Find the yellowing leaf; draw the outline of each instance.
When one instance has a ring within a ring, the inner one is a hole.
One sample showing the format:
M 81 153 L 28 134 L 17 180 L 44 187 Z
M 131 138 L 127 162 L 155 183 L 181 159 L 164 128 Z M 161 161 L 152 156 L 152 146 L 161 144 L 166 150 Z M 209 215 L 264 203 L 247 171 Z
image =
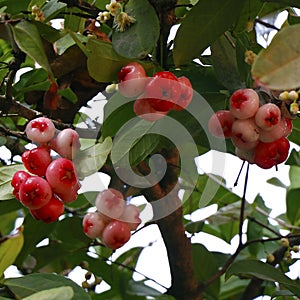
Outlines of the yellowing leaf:
M 4 272 L 9 266 L 13 264 L 15 260 L 22 248 L 24 240 L 22 231 L 20 231 L 16 234 L 3 239 L 3 242 L 0 241 L 0 277 L 2 276 Z
M 257 80 L 269 88 L 275 90 L 287 90 L 296 88 L 300 86 L 300 41 L 299 37 L 300 33 L 300 24 L 283 27 L 274 37 L 270 45 L 259 53 L 253 65 L 251 70 L 253 78 Z

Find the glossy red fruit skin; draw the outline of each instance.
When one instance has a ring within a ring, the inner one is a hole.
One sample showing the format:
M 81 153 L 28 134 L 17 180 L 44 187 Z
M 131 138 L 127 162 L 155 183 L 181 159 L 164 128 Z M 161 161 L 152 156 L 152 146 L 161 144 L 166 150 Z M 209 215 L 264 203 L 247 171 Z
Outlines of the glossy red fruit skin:
M 232 127 L 234 120 L 234 118 L 229 110 L 219 110 L 210 117 L 208 124 L 208 128 L 211 134 L 217 137 L 222 137 L 227 138 L 231 137 L 232 133 Z
M 129 98 L 136 97 L 141 94 L 144 90 L 145 86 L 147 82 L 147 78 L 145 70 L 143 66 L 137 62 L 132 62 L 122 67 L 118 74 L 118 91 L 124 96 Z
M 33 176 L 28 173 L 25 171 L 22 170 L 15 172 L 12 178 L 11 184 L 14 189 L 13 188 L 13 193 L 17 200 L 20 200 L 19 195 L 19 190 L 22 183 L 30 177 Z
M 134 110 L 135 114 L 141 118 L 150 122 L 154 122 L 164 117 L 168 112 L 169 111 L 164 112 L 158 111 L 153 108 L 149 103 L 147 98 L 143 98 L 143 95 L 141 98 L 137 99 L 134 103 Z
M 176 105 L 175 103 L 172 109 L 178 111 L 185 109 L 190 103 L 192 101 L 193 95 L 193 89 L 192 85 L 190 81 L 187 77 L 183 76 L 179 77 L 178 76 L 178 81 L 180 84 L 181 89 L 181 93 L 179 99 L 178 98 Z
M 30 150 L 24 151 L 21 158 L 24 165 L 29 172 L 36 175 L 40 176 L 44 176 L 46 172 L 47 166 L 51 163 L 52 159 L 50 155 L 50 153 L 48 149 L 44 147 L 38 147 Z
M 168 71 L 161 71 L 156 73 L 153 77 L 147 84 L 145 88 L 144 98 L 147 99 L 151 107 L 158 111 L 166 112 L 172 109 L 179 99 L 181 95 L 181 87 L 176 76 L 172 72 Z
M 282 137 L 274 142 L 266 143 L 261 142 L 256 146 L 254 154 L 254 160 L 255 164 L 264 169 L 268 169 L 279 164 L 283 162 L 287 159 L 289 151 L 290 144 L 288 140 L 284 137 Z
M 32 176 L 28 178 L 21 184 L 19 191 L 19 194 L 20 202 L 25 206 L 31 209 L 38 209 L 45 205 L 52 197 L 53 195 L 52 190 L 49 184 L 46 180 L 41 177 L 37 176 Z
M 98 212 L 90 212 L 85 215 L 82 222 L 83 228 L 84 233 L 89 237 L 92 239 L 99 238 L 101 238 L 102 234 L 103 231 L 106 225 L 107 225 L 104 220 Z
M 113 250 L 115 250 L 121 247 L 126 243 L 128 242 L 131 236 L 131 232 L 129 226 L 124 222 L 117 220 L 112 220 L 104 229 L 102 233 L 102 237 L 101 239 L 104 245 L 109 248 Z
M 51 223 L 57 221 L 60 216 L 64 213 L 64 207 L 63 203 L 54 196 L 49 200 L 49 202 L 40 208 L 38 209 L 30 209 L 30 213 L 33 217 L 34 219 L 43 221 L 43 222 L 47 223 Z

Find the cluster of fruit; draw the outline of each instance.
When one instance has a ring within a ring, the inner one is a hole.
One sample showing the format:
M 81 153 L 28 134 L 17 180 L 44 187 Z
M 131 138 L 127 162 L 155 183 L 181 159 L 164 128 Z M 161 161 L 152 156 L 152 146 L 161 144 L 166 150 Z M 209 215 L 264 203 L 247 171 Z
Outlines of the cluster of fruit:
M 60 130 L 56 136 L 56 128 L 50 119 L 44 117 L 40 117 L 30 121 L 27 125 L 25 131 L 26 135 L 32 142 L 38 144 L 35 148 L 25 151 L 22 155 L 22 161 L 27 171 L 16 171 L 11 182 L 13 189 L 13 194 L 24 206 L 28 208 L 31 214 L 35 219 L 44 221 L 46 223 L 54 222 L 64 213 L 64 203 L 70 203 L 76 200 L 80 186 L 75 167 L 71 159 L 79 151 L 80 147 L 79 134 L 71 128 Z M 51 154 L 52 149 L 60 156 L 54 158 Z
M 83 230 L 87 236 L 93 239 L 99 238 L 105 246 L 113 250 L 119 248 L 129 241 L 131 235 L 131 231 L 135 231 L 141 222 L 139 208 L 133 204 L 127 204 L 121 192 L 113 188 L 109 188 L 102 191 L 97 195 L 95 203 L 97 210 L 96 212 L 90 212 L 86 214 L 83 220 Z
M 287 137 L 292 131 L 292 120 L 282 115 L 279 107 L 273 103 L 267 103 L 260 105 L 259 96 L 255 90 L 248 88 L 243 88 L 235 91 L 230 97 L 229 110 L 220 110 L 211 116 L 208 125 L 209 130 L 214 136 L 221 137 L 230 138 L 235 148 L 236 155 L 240 158 L 247 161 L 252 164 L 255 164 L 264 169 L 268 169 L 285 161 L 289 152 L 290 144 Z
M 121 69 L 118 75 L 118 91 L 124 96 L 130 98 L 136 98 L 134 105 L 134 110 L 137 115 L 149 121 L 155 121 L 163 117 L 171 110 L 179 111 L 185 109 L 191 101 L 193 96 L 193 89 L 190 80 L 184 76 L 176 77 L 171 71 L 160 71 L 154 74 L 153 77 L 148 77 L 144 68 L 142 65 L 136 62 L 131 62 Z

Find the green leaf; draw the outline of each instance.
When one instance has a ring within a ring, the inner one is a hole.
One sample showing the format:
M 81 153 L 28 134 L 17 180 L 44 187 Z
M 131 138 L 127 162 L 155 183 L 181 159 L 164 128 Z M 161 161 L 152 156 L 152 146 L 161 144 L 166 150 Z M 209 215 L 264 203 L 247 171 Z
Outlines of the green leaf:
M 43 68 L 53 77 L 54 77 L 49 63 L 44 48 L 39 32 L 34 24 L 28 21 L 24 20 L 11 27 L 14 35 L 15 40 L 20 49 L 24 52 L 35 61 Z
M 300 65 L 299 49 L 300 43 L 298 38 L 300 33 L 300 24 L 283 27 L 274 37 L 268 47 L 260 52 L 255 60 L 251 71 L 254 78 L 269 88 L 275 90 L 287 90 L 299 87 Z
M 111 137 L 106 137 L 102 143 L 98 143 L 84 150 L 79 152 L 79 154 L 75 157 L 74 162 L 79 178 L 82 179 L 99 171 L 99 170 L 105 163 L 110 152 L 112 148 L 112 141 Z
M 297 7 L 300 8 L 300 5 L 298 0 L 261 0 L 264 2 L 273 2 L 280 3 L 287 6 Z
M 0 7 L 7 7 L 6 12 L 12 14 L 12 15 L 17 14 L 18 14 L 22 11 L 26 11 L 29 3 L 30 3 L 31 0 L 26 0 L 20 1 L 14 0 L 16 1 L 8 0 L 1 0 L 0 3 Z
M 0 240 L 0 278 L 1 278 L 4 272 L 8 267 L 14 263 L 16 258 L 21 250 L 23 246 L 24 239 L 23 234 L 21 230 L 19 230 L 16 234 L 9 236 Z
M 66 99 L 70 101 L 70 102 L 74 104 L 78 101 L 78 97 L 77 96 L 72 90 L 69 86 L 68 88 L 64 89 L 60 89 L 58 92 L 58 94 L 62 96 Z
M 237 63 L 236 50 L 225 36 L 222 36 L 216 40 L 211 46 L 211 56 L 213 64 L 217 77 L 222 84 L 230 91 L 234 91 L 240 88 L 245 88 L 245 83 L 241 81 Z
M 5 279 L 4 283 L 17 297 L 22 298 L 27 297 L 37 292 L 54 288 L 63 287 L 67 286 L 72 288 L 74 295 L 71 299 L 74 300 L 90 300 L 89 295 L 80 287 L 76 283 L 69 279 L 62 276 L 57 275 L 53 274 L 48 274 L 34 273 L 36 274 L 31 274 L 18 278 Z
M 69 217 L 71 218 L 66 218 L 59 222 L 58 223 L 55 229 L 50 236 L 51 240 L 55 240 L 62 244 L 63 247 L 67 249 L 71 249 L 83 247 L 87 246 L 89 244 L 90 240 L 84 233 L 82 229 L 82 218 L 76 217 Z
M 234 275 L 241 276 L 253 276 L 260 279 L 272 282 L 277 282 L 281 284 L 291 291 L 297 296 L 300 297 L 300 287 L 298 282 L 292 280 L 284 274 L 281 271 L 270 265 L 256 260 L 242 260 L 234 263 L 229 267 L 226 273 L 226 279 L 227 279 Z
M 218 272 L 218 266 L 214 255 L 212 252 L 208 251 L 206 247 L 200 244 L 193 244 L 192 247 L 192 252 L 194 264 L 195 277 L 200 281 L 203 282 L 211 277 Z M 219 293 L 220 287 L 220 280 L 216 280 L 206 289 L 205 294 L 208 294 L 212 296 L 216 299 Z
M 21 164 L 16 164 L 12 165 L 6 166 L 0 168 L 0 201 L 3 200 L 7 200 L 15 198 L 14 197 L 13 193 L 13 188 L 11 185 L 11 181 L 14 174 L 16 172 L 20 170 L 25 170 L 25 167 Z
M 69 300 L 73 298 L 74 294 L 73 289 L 70 287 L 69 287 L 65 286 L 67 287 L 62 287 L 49 289 L 35 293 L 25 298 L 22 299 L 25 300 L 58 300 L 56 299 L 63 300 Z
M 209 46 L 223 33 L 232 26 L 239 16 L 242 6 L 245 1 L 237 0 L 226 0 L 221 2 L 218 0 L 212 0 L 208 1 L 204 0 L 200 0 L 189 12 L 182 22 L 178 30 L 174 40 L 174 49 L 173 53 L 175 65 L 177 67 L 188 63 L 193 59 L 200 56 L 201 53 Z M 187 40 L 188 42 L 188 48 L 187 45 Z
M 156 300 L 156 297 L 162 295 L 162 293 L 149 286 L 145 285 L 144 281 L 136 281 L 130 280 L 128 285 L 127 294 L 135 296 L 155 297 Z
M 125 7 L 125 12 L 132 16 L 136 19 L 136 22 L 129 27 L 124 32 L 114 31 L 112 37 L 112 42 L 114 50 L 121 55 L 128 58 L 133 59 L 141 59 L 146 57 L 155 48 L 159 35 L 159 21 L 156 13 L 152 5 L 146 0 L 129 0 Z
M 19 267 L 21 267 L 23 263 L 31 252 L 34 250 L 37 244 L 49 236 L 49 235 L 54 229 L 56 225 L 56 223 L 47 224 L 41 221 L 35 221 L 29 213 L 25 218 L 23 224 L 24 245 L 17 258 L 15 264 Z
M 102 136 L 105 137 L 111 136 L 111 137 L 115 136 L 122 126 L 128 122 L 131 118 L 135 116 L 133 109 L 133 101 L 128 102 L 128 98 L 126 98 L 119 93 L 115 93 L 107 102 L 104 107 L 104 120 L 102 128 Z
M 149 122 L 139 118 L 132 119 L 132 122 L 129 122 L 123 126 L 118 134 L 114 139 L 112 151 L 111 156 L 112 163 L 115 164 L 125 159 L 126 167 L 128 162 L 126 158 L 129 158 L 129 154 L 130 150 L 140 142 L 141 142 L 142 138 L 149 133 L 151 133 L 156 124 L 155 122 Z M 151 143 L 150 146 L 151 148 Z
M 109 82 L 116 81 L 118 77 L 118 73 L 123 66 L 130 62 L 130 60 L 119 55 L 113 48 L 111 43 L 104 42 L 91 37 L 88 39 L 86 47 L 89 52 L 87 61 L 87 65 L 90 76 L 94 78 L 96 81 L 103 82 Z
M 51 1 L 47 1 L 45 5 L 44 5 L 42 9 L 45 17 L 45 21 L 44 22 L 46 23 L 52 19 L 67 7 L 67 3 L 63 3 L 57 0 L 49 0 Z

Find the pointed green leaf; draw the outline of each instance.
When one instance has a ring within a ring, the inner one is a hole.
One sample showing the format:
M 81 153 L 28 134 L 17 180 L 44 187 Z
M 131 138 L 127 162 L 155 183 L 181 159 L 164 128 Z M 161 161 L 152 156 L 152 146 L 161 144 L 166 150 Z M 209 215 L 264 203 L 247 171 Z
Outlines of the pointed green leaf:
M 284 274 L 279 270 L 272 266 L 263 262 L 254 260 L 242 260 L 234 263 L 229 267 L 226 273 L 226 279 L 230 278 L 233 275 L 253 276 L 260 279 L 273 282 L 277 282 L 281 284 L 291 291 L 297 296 L 300 297 L 300 287 L 297 282 L 292 280 Z
M 78 154 L 74 160 L 78 174 L 79 178 L 82 179 L 97 172 L 104 165 L 111 150 L 112 146 L 112 141 L 111 137 L 107 137 L 102 143 L 98 143 L 82 151 Z
M 300 24 L 284 27 L 276 34 L 268 47 L 259 53 L 252 67 L 252 76 L 257 80 L 269 88 L 276 90 L 287 90 L 299 87 L 300 67 L 300 59 L 299 52 L 300 42 L 299 38 L 300 32 Z
M 220 2 L 219 0 L 212 0 L 208 1 L 204 0 L 200 0 L 191 10 L 183 20 L 176 34 L 174 42 L 174 50 L 173 54 L 174 58 L 175 66 L 183 65 L 188 63 L 193 59 L 200 56 L 202 52 L 214 42 L 217 38 L 234 24 L 238 17 L 245 1 L 237 0 L 225 0 Z
M 112 44 L 107 42 L 101 41 L 91 37 L 88 40 L 86 47 L 89 52 L 87 63 L 88 70 L 91 77 L 100 82 L 109 82 L 116 81 L 118 77 L 118 73 L 122 67 L 124 65 L 130 62 L 130 60 L 123 57 L 116 53 L 112 46 Z
M 28 21 L 21 21 L 15 25 L 11 27 L 14 35 L 15 40 L 19 48 L 35 61 L 43 68 L 53 77 L 53 74 L 45 52 L 41 38 L 36 26 L 32 23 Z
M 22 298 L 27 297 L 37 292 L 49 289 L 68 286 L 72 288 L 74 294 L 71 300 L 89 300 L 91 299 L 89 295 L 83 289 L 70 279 L 54 274 L 33 273 L 35 274 L 30 274 L 19 278 L 15 278 L 5 279 L 4 283 L 18 298 Z
M 71 300 L 74 294 L 72 287 L 67 287 L 62 287 L 49 289 L 42 291 L 36 293 L 25 298 L 22 299 L 24 300 L 58 300 L 56 299 L 63 300 Z
M 114 31 L 112 37 L 113 48 L 117 51 L 116 52 L 125 57 L 133 59 L 141 59 L 145 57 L 155 48 L 159 35 L 159 21 L 156 13 L 152 5 L 146 0 L 129 0 L 125 7 L 125 12 L 132 16 L 136 19 L 136 22 L 126 29 L 124 32 Z
M 6 200 L 13 199 L 14 197 L 13 192 L 12 194 L 13 188 L 11 185 L 11 181 L 14 174 L 16 172 L 20 170 L 25 170 L 24 165 L 22 164 L 15 164 L 13 165 L 5 166 L 0 168 L 0 201 L 2 200 Z
M 8 267 L 14 263 L 16 258 L 21 250 L 22 249 L 24 240 L 22 231 L 20 231 L 16 234 L 8 237 L 1 240 L 0 241 L 0 278 L 1 278 L 4 272 Z
M 245 87 L 245 83 L 242 82 L 237 63 L 236 50 L 225 36 L 221 36 L 212 44 L 211 49 L 211 56 L 214 68 L 216 72 L 217 77 L 222 84 L 230 91 L 234 91 L 237 89 Z

